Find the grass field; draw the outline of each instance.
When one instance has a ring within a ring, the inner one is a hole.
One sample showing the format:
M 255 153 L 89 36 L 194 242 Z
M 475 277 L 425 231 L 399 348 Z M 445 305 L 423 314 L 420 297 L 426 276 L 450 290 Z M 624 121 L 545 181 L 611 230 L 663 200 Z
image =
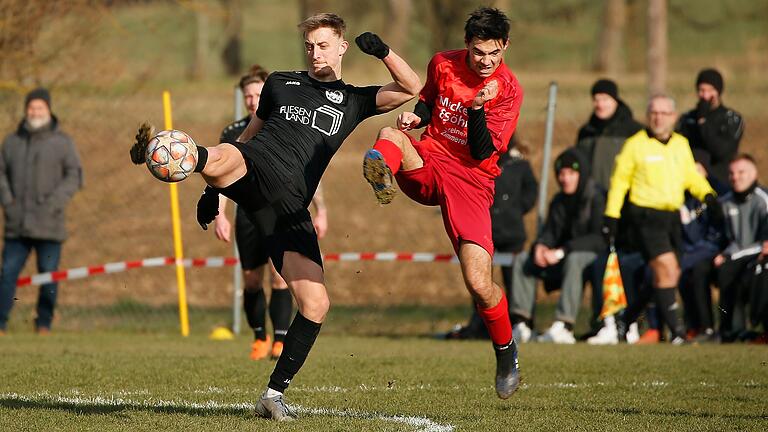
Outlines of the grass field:
M 626 430 L 756 431 L 768 429 L 768 349 L 745 345 L 723 346 L 632 346 L 602 347 L 529 344 L 521 346 L 522 388 L 508 401 L 497 400 L 492 387 L 493 354 L 486 341 L 449 342 L 426 338 L 346 337 L 332 333 L 320 337 L 311 356 L 287 393 L 288 402 L 298 408 L 302 420 L 289 425 L 253 418 L 251 410 L 275 363 L 269 361 L 251 362 L 247 358 L 248 339 L 244 336 L 230 342 L 214 342 L 197 335 L 186 339 L 171 335 L 145 335 L 116 333 L 56 334 L 46 338 L 19 333 L 0 340 L 0 431 L 79 430 L 178 430 L 391 431 Z

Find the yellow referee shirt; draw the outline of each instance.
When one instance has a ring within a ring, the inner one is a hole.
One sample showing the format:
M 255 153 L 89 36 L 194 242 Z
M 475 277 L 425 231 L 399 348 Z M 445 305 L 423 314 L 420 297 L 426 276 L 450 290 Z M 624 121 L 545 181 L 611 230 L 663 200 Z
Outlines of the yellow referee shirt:
M 648 135 L 647 131 L 643 129 L 627 139 L 621 151 L 615 160 L 607 200 L 605 215 L 614 218 L 619 218 L 625 195 L 629 189 L 629 201 L 636 206 L 667 211 L 676 211 L 684 204 L 684 192 L 687 190 L 702 202 L 707 194 L 716 195 L 709 183 L 696 169 L 692 153 L 687 139 L 680 134 L 674 133 L 666 144 Z

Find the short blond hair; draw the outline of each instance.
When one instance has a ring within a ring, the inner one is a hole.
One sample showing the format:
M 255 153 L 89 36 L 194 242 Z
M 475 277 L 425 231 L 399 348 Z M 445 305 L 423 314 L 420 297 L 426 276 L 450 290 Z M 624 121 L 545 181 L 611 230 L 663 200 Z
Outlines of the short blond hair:
M 331 13 L 321 13 L 314 15 L 307 18 L 298 25 L 298 27 L 305 35 L 310 32 L 322 28 L 329 28 L 333 30 L 335 34 L 342 38 L 343 38 L 346 30 L 346 25 L 343 19 L 338 15 Z

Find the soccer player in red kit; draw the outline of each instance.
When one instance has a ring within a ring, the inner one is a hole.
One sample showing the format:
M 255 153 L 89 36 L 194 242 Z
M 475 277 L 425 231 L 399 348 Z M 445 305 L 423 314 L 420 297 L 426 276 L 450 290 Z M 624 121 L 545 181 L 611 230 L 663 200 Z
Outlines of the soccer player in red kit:
M 441 206 L 445 228 L 458 255 L 465 283 L 489 331 L 497 357 L 496 390 L 501 399 L 509 398 L 519 385 L 517 350 L 512 334 L 507 301 L 503 291 L 492 280 L 492 258 L 494 249 L 492 241 L 490 211 L 494 194 L 494 178 L 500 173 L 496 160 L 505 151 L 517 124 L 523 93 L 516 78 L 502 60 L 508 45 L 509 19 L 498 9 L 484 7 L 473 11 L 465 25 L 466 49 L 441 52 L 433 57 L 428 67 L 427 81 L 413 112 L 402 113 L 397 120 L 397 129 L 388 127 L 381 130 L 372 149 L 364 157 L 364 174 L 381 204 L 389 203 L 395 195 L 394 179 L 405 194 L 420 204 Z M 426 130 L 418 141 L 403 131 L 425 126 Z

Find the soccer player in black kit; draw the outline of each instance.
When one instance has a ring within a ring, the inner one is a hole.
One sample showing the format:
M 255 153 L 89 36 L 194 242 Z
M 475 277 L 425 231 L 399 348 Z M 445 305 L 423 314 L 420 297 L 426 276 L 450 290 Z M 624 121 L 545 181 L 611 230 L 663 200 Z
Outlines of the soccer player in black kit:
M 274 265 L 286 281 L 298 304 L 298 311 L 286 334 L 283 352 L 276 364 L 267 388 L 255 406 L 258 415 L 280 421 L 293 419 L 297 416 L 283 402 L 283 393 L 306 359 L 329 309 L 329 300 L 324 282 L 322 260 L 316 236 L 307 207 L 331 158 L 354 128 L 368 117 L 393 110 L 416 96 L 421 88 L 420 78 L 404 60 L 392 51 L 374 34 L 364 33 L 354 40 L 361 50 L 382 60 L 394 80 L 383 86 L 354 87 L 341 81 L 341 61 L 350 44 L 344 39 L 345 23 L 338 15 L 323 13 L 308 18 L 299 25 L 303 33 L 308 72 L 275 72 L 268 77 L 262 92 L 259 108 L 236 143 L 222 143 L 214 147 L 198 147 L 199 157 L 197 168 L 208 185 L 198 203 L 198 221 L 205 229 L 218 213 L 219 193 L 231 199 L 250 213 L 269 206 L 278 214 L 274 231 L 270 239 L 270 254 Z M 131 154 L 134 163 L 144 163 L 144 153 L 150 137 L 148 130 L 140 131 Z
M 250 359 L 257 360 L 268 358 L 277 359 L 282 352 L 286 333 L 291 321 L 292 307 L 292 298 L 287 284 L 269 261 L 268 237 L 272 232 L 276 217 L 275 212 L 269 207 L 254 213 L 249 216 L 242 207 L 238 207 L 235 219 L 235 235 L 244 280 L 243 305 L 248 323 L 254 334 L 254 340 L 251 346 Z M 222 132 L 220 142 L 235 142 L 244 131 L 258 107 L 262 90 L 269 73 L 259 65 L 253 65 L 246 74 L 242 76 L 238 84 L 244 96 L 244 103 L 249 115 L 226 126 Z M 319 185 L 312 201 L 315 212 L 312 221 L 319 239 L 327 232 L 327 212 L 322 194 L 322 187 Z M 225 212 L 228 199 L 222 198 L 219 205 L 219 213 L 214 220 L 215 234 L 219 240 L 230 242 L 232 226 Z M 268 303 L 262 285 L 265 269 L 269 270 L 271 293 Z M 266 314 L 268 308 L 273 330 L 273 342 L 266 332 Z

